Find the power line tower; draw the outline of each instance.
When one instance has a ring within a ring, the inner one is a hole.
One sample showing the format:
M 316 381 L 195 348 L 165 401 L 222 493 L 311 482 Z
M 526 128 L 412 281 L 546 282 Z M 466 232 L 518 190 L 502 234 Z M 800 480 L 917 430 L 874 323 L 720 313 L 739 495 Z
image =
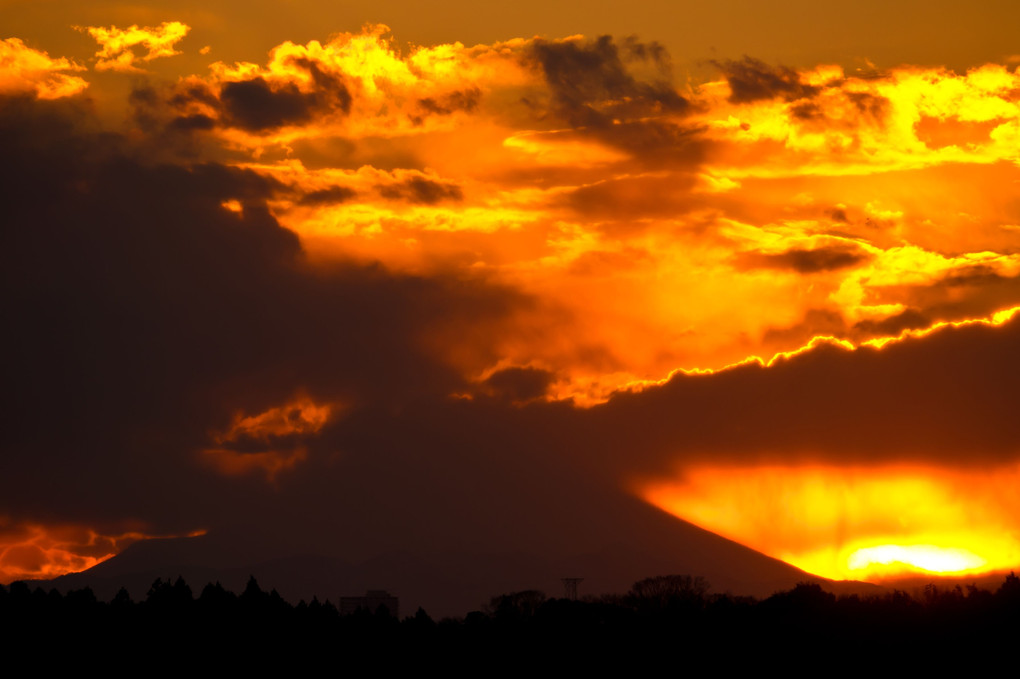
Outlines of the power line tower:
M 577 592 L 578 584 L 582 582 L 585 578 L 573 577 L 565 577 L 560 579 L 564 586 L 565 594 L 565 598 L 571 600 L 577 600 Z

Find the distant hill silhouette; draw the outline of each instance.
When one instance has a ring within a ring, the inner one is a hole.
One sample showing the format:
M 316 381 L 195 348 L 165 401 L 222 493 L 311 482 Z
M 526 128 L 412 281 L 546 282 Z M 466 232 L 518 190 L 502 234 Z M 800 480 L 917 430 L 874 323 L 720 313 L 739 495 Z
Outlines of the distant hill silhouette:
M 287 601 L 309 600 L 314 596 L 335 600 L 339 595 L 358 594 L 370 588 L 386 588 L 400 597 L 402 610 L 412 611 L 420 606 L 438 616 L 461 615 L 485 602 L 493 592 L 533 589 L 562 594 L 561 577 L 571 575 L 585 577 L 579 592 L 590 595 L 624 590 L 647 573 L 680 572 L 703 575 L 717 592 L 764 597 L 802 582 L 825 583 L 827 588 L 842 592 L 878 590 L 864 583 L 835 583 L 819 578 L 678 519 L 636 499 L 621 496 L 612 518 L 600 525 L 603 545 L 583 552 L 530 553 L 513 544 L 504 552 L 479 550 L 442 553 L 392 551 L 358 561 L 339 558 L 339 545 L 324 545 L 322 554 L 299 556 L 274 556 L 267 550 L 240 543 L 236 536 L 209 534 L 201 537 L 151 540 L 135 543 L 121 554 L 86 571 L 65 576 L 39 584 L 65 591 L 91 586 L 100 599 L 109 600 L 123 585 L 134 599 L 143 598 L 154 579 L 183 577 L 190 583 L 218 582 L 239 592 L 252 574 L 267 588 L 275 588 Z

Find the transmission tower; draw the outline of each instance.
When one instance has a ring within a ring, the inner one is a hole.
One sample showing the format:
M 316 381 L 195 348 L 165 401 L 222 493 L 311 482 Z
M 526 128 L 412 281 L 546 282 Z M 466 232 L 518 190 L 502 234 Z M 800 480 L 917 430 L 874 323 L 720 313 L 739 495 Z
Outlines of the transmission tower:
M 585 578 L 573 577 L 560 578 L 564 586 L 565 594 L 565 598 L 571 600 L 577 600 L 577 594 L 578 584 L 582 582 Z

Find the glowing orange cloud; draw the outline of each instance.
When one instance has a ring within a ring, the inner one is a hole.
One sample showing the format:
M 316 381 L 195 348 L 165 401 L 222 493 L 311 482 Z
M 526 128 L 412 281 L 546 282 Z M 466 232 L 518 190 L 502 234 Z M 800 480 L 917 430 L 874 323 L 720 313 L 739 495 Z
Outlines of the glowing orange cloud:
M 796 174 L 825 175 L 867 174 L 956 162 L 979 163 L 1017 160 L 1016 141 L 1020 123 L 1020 74 L 1001 65 L 989 64 L 960 75 L 944 69 L 898 68 L 883 76 L 863 78 L 845 75 L 838 66 L 826 66 L 797 74 L 804 96 L 733 102 L 733 92 L 725 80 L 704 85 L 701 93 L 706 112 L 699 116 L 714 137 L 745 149 L 719 155 L 719 163 L 712 163 L 712 174 L 734 178 Z M 759 152 L 746 152 L 756 145 Z
M 230 429 L 225 433 L 217 437 L 218 442 L 232 441 L 247 436 L 263 439 L 273 436 L 280 436 L 297 433 L 315 432 L 321 429 L 330 417 L 331 407 L 327 405 L 318 405 L 306 398 L 279 407 L 273 408 L 254 416 L 237 415 Z
M 965 575 L 1009 570 L 1020 566 L 1020 500 L 1014 490 L 1020 479 L 1020 466 L 1010 464 L 992 468 L 947 468 L 891 464 L 869 467 L 808 464 L 795 465 L 716 466 L 701 464 L 678 469 L 675 477 L 637 483 L 636 492 L 653 505 L 700 526 L 816 574 L 837 579 L 879 580 L 921 573 L 931 575 Z M 903 331 L 899 336 L 867 340 L 862 346 L 879 350 L 891 344 L 919 340 L 948 328 L 977 325 L 998 326 L 1011 321 L 1020 311 L 1020 307 L 1010 307 L 985 318 L 939 323 L 926 328 Z M 847 351 L 863 350 L 846 341 L 816 337 L 806 347 L 777 354 L 767 361 L 757 358 L 748 359 L 769 367 L 810 351 L 822 344 L 836 345 Z
M 876 580 L 912 574 L 972 574 L 1013 569 L 1020 565 L 1020 502 L 1014 491 L 1020 479 L 1020 466 L 975 470 L 955 470 L 905 466 L 848 468 L 812 466 L 769 466 L 753 468 L 701 467 L 684 470 L 676 479 L 643 485 L 641 495 L 649 502 L 681 518 L 818 575 L 838 579 Z
M 334 408 L 329 405 L 318 405 L 308 399 L 299 399 L 285 405 L 269 409 L 256 415 L 237 414 L 228 430 L 213 435 L 213 439 L 218 446 L 201 450 L 201 460 L 223 475 L 235 476 L 259 473 L 264 475 L 267 481 L 274 481 L 279 473 L 291 469 L 308 457 L 307 447 L 300 442 L 300 437 L 315 434 L 330 420 Z
M 753 355 L 718 369 L 676 369 L 662 379 L 654 380 L 633 381 L 619 386 L 618 390 L 636 391 L 653 386 L 667 384 L 676 374 L 697 375 L 710 375 L 748 364 L 757 364 L 768 368 L 780 362 L 788 360 L 811 351 L 822 346 L 831 346 L 847 351 L 854 351 L 862 347 L 868 347 L 880 349 L 889 344 L 917 338 L 921 338 L 949 327 L 964 327 L 972 325 L 999 326 L 1009 322 L 1020 312 L 1020 305 L 1006 309 L 1000 310 L 985 318 L 966 319 L 958 321 L 942 321 L 923 328 L 903 330 L 899 335 L 872 338 L 858 344 L 832 336 L 814 336 L 805 344 L 794 349 L 774 353 L 768 359 Z
M 776 69 L 751 60 L 736 69 L 769 71 L 779 90 L 741 94 L 732 65 L 724 78 L 676 87 L 656 64 L 632 58 L 623 43 L 573 36 L 559 40 L 519 39 L 474 47 L 458 43 L 402 48 L 383 25 L 370 25 L 320 41 L 281 42 L 262 61 L 215 62 L 205 74 L 188 76 L 166 86 L 161 104 L 150 112 L 212 159 L 227 158 L 282 185 L 268 204 L 276 220 L 299 235 L 310 263 L 352 259 L 415 275 L 479 274 L 537 300 L 525 319 L 528 332 L 500 337 L 487 366 L 454 360 L 467 378 L 480 382 L 502 367 L 531 366 L 557 375 L 547 396 L 597 404 L 619 389 L 660 381 L 675 371 L 713 371 L 755 357 L 770 357 L 823 340 L 855 346 L 942 322 L 980 318 L 1020 302 L 1011 285 L 1020 275 L 1020 215 L 1012 198 L 1019 175 L 1020 78 L 1015 67 L 991 64 L 960 74 L 937 68 L 902 67 L 880 74 L 855 74 L 830 64 L 808 69 Z M 660 98 L 637 105 L 647 91 Z M 669 109 L 662 101 L 687 102 Z
M 404 57 L 392 44 L 385 25 L 368 25 L 360 33 L 340 33 L 324 44 L 314 40 L 302 46 L 289 41 L 272 48 L 266 66 L 251 62 L 213 63 L 207 78 L 191 77 L 183 84 L 207 87 L 220 96 L 231 84 L 262 81 L 274 92 L 300 93 L 321 104 L 325 96 L 343 90 L 351 95 L 338 106 L 320 105 L 314 117 L 289 120 L 254 132 L 241 126 L 226 126 L 218 133 L 228 144 L 260 154 L 269 149 L 289 148 L 295 141 L 306 140 L 312 142 L 339 135 L 349 138 L 376 137 L 386 138 L 455 130 L 478 107 L 485 90 L 523 85 L 533 79 L 516 55 L 526 41 L 468 48 L 459 43 L 416 48 Z M 198 100 L 193 103 L 193 111 L 217 116 Z
M 646 110 L 599 125 L 571 125 L 555 112 L 564 95 L 537 63 L 535 39 L 486 46 L 440 45 L 400 54 L 381 25 L 304 45 L 282 43 L 265 63 L 214 64 L 208 77 L 186 81 L 222 95 L 228 85 L 260 78 L 272 92 L 299 93 L 321 104 L 320 93 L 341 82 L 351 96 L 349 110 L 325 107 L 276 127 L 242 129 L 223 119 L 214 132 L 222 143 L 260 157 L 242 165 L 289 187 L 270 204 L 277 219 L 300 235 L 311 259 L 354 258 L 419 275 L 462 267 L 522 290 L 542 303 L 528 320 L 535 341 L 507 337 L 492 365 L 472 368 L 471 378 L 481 380 L 502 366 L 538 366 L 559 376 L 548 395 L 594 404 L 618 389 L 663 378 L 675 370 L 716 370 L 755 356 L 770 357 L 827 337 L 854 345 L 895 335 L 903 328 L 981 317 L 1019 301 L 984 291 L 1020 275 L 1020 217 L 1006 197 L 1020 178 L 1010 131 L 1017 117 L 1017 72 L 994 64 L 960 75 L 944 70 L 906 67 L 876 76 L 856 77 L 835 66 L 784 72 L 790 95 L 736 100 L 726 79 L 676 90 L 692 103 L 685 111 Z M 388 189 L 412 178 L 450 191 L 431 201 L 400 200 Z M 595 86 L 583 104 L 596 113 L 623 105 Z M 225 115 L 197 96 L 186 112 L 214 118 Z M 577 36 L 554 43 L 583 50 L 592 44 Z M 344 139 L 344 157 L 333 156 L 332 138 Z M 393 157 L 408 158 L 411 168 L 392 168 Z
M 83 525 L 67 524 L 45 524 L 34 522 L 16 522 L 0 517 L 0 583 L 4 584 L 23 579 L 49 579 L 90 568 L 114 556 L 134 542 L 155 537 L 179 537 L 168 535 L 152 535 L 139 530 L 132 530 L 116 533 L 102 533 Z M 204 530 L 187 534 L 192 537 L 204 534 Z
M 79 30 L 86 32 L 98 42 L 101 48 L 95 55 L 97 59 L 96 69 L 130 72 L 142 72 L 136 62 L 148 62 L 158 58 L 168 57 L 180 54 L 175 48 L 176 43 L 183 39 L 190 30 L 189 26 L 178 21 L 162 22 L 158 27 L 141 27 L 133 25 L 125 29 L 114 27 L 75 27 Z M 147 51 L 142 55 L 136 54 L 132 48 L 142 45 Z
M 66 58 L 51 59 L 46 52 L 31 49 L 18 38 L 0 39 L 0 94 L 33 93 L 38 99 L 54 99 L 75 95 L 88 88 L 88 82 L 81 77 L 69 75 L 60 71 L 81 71 L 86 69 Z
M 220 448 L 210 448 L 202 451 L 204 461 L 211 466 L 218 472 L 226 476 L 242 476 L 254 473 L 259 473 L 264 475 L 267 481 L 274 481 L 280 472 L 288 471 L 307 458 L 307 449 L 303 447 L 297 447 L 285 451 L 277 450 L 270 450 L 255 452 L 240 452 L 235 450 Z

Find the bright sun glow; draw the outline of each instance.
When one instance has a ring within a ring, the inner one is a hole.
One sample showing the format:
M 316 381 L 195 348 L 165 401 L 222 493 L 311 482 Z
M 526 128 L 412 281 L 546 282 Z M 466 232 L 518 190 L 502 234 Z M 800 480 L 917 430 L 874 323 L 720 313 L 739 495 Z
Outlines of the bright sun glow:
M 792 564 L 808 572 L 835 579 L 878 580 L 917 573 L 951 575 L 975 574 L 1015 568 L 1020 562 L 1020 542 L 1017 538 L 1017 520 L 1020 501 L 1012 491 L 1020 480 L 1020 467 L 978 471 L 951 471 L 904 467 L 867 469 L 814 466 L 747 468 L 702 467 L 685 472 L 679 480 L 645 485 L 640 494 L 651 503 L 679 517 Z
M 985 559 L 966 550 L 940 547 L 933 545 L 883 545 L 874 547 L 858 549 L 848 557 L 848 567 L 852 570 L 870 569 L 876 566 L 886 566 L 902 564 L 935 573 L 950 573 L 980 569 L 987 563 Z

